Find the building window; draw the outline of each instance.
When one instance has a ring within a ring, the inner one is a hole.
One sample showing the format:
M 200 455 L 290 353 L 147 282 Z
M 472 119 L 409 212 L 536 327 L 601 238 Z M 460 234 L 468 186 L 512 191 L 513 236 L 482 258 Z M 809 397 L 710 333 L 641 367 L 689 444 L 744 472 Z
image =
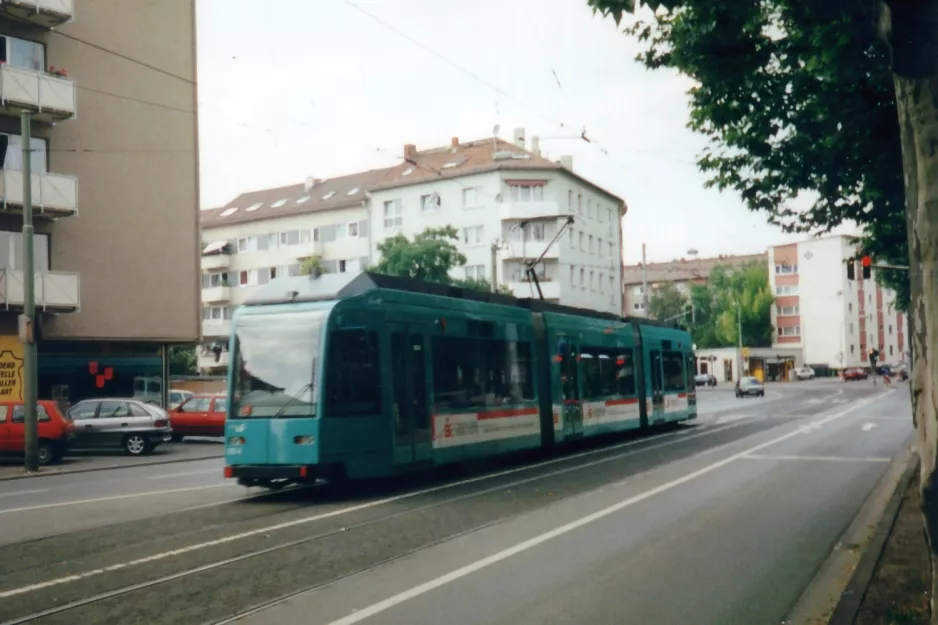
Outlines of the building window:
M 384 204 L 384 228 L 389 230 L 392 229 L 397 229 L 402 227 L 402 200 L 396 200 L 386 201 Z
M 797 294 L 797 285 L 784 285 L 782 286 L 776 286 L 776 295 L 793 295 Z
M 891 344 L 889 347 L 889 353 L 891 357 L 894 353 L 894 348 Z
M 511 201 L 520 202 L 539 201 L 543 200 L 543 184 L 514 184 L 509 186 L 511 187 Z
M 568 231 L 568 235 L 569 243 L 570 247 L 573 248 L 575 247 L 575 234 L 574 229 L 570 228 Z
M 423 212 L 437 212 L 441 210 L 441 197 L 436 193 L 433 193 L 421 196 L 421 206 Z
M 357 238 L 359 234 L 358 222 L 348 223 L 348 236 L 351 238 Z
M 614 255 L 613 250 L 613 243 L 611 242 L 608 243 L 609 253 L 609 257 L 612 258 L 613 258 Z
M 585 274 L 585 270 L 584 268 L 580 268 L 579 272 L 579 276 L 581 288 L 585 290 L 586 286 Z
M 481 280 L 485 279 L 485 265 L 472 265 L 465 267 L 465 278 L 468 280 Z
M 587 199 L 587 214 L 589 218 L 593 218 L 594 217 L 594 213 L 593 204 L 591 199 Z
M 597 249 L 598 255 L 602 258 L 604 255 L 602 249 L 603 251 L 603 242 L 601 238 L 597 240 Z
M 604 290 L 603 281 L 604 275 L 601 271 L 598 275 L 598 289 L 601 294 Z
M 568 195 L 567 193 L 568 201 L 568 209 L 572 211 L 573 207 L 573 192 L 572 190 L 568 190 Z
M 854 324 L 851 322 L 849 325 L 849 331 L 851 334 L 854 333 Z
M 463 190 L 463 208 L 471 208 L 479 206 L 477 188 L 467 188 Z
M 800 336 L 800 326 L 788 326 L 786 327 L 779 328 L 779 335 L 786 337 Z
M 594 255 L 595 251 L 594 243 L 594 239 L 593 235 L 589 235 L 588 239 L 589 243 L 589 253 Z
M 571 286 L 575 286 L 575 268 L 572 264 L 570 267 L 570 282 Z
M 796 306 L 777 306 L 777 314 L 780 316 L 784 316 L 799 315 L 799 306 L 795 305 Z
M 892 335 L 893 333 L 893 326 L 891 325 L 888 326 L 888 331 L 889 335 Z
M 10 67 L 40 72 L 45 70 L 44 47 L 42 44 L 31 41 L 5 36 L 0 37 L 3 41 L 4 60 Z
M 585 235 L 583 231 L 579 232 L 579 245 L 580 251 L 585 251 Z
M 335 229 L 335 239 L 343 239 L 348 237 L 348 224 L 344 223 L 336 224 Z
M 785 275 L 796 274 L 798 269 L 797 265 L 791 265 L 784 263 L 780 264 L 775 264 L 775 270 L 776 274 L 781 275 Z
M 853 310 L 852 303 L 848 303 L 848 312 L 852 312 Z
M 483 243 L 484 235 L 484 227 L 480 225 L 466 228 L 463 229 L 463 240 L 466 245 L 474 245 Z
M 582 194 L 577 194 L 577 210 L 579 214 L 582 214 L 583 212 L 582 198 Z

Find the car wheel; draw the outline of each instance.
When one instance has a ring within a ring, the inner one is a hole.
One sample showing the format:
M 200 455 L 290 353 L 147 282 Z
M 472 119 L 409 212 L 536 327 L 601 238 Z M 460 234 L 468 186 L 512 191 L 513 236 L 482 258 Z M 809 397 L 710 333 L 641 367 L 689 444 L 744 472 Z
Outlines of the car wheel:
M 53 463 L 55 459 L 55 454 L 52 445 L 47 441 L 40 441 L 38 448 L 38 463 L 41 465 L 47 465 Z
M 148 438 L 146 436 L 139 434 L 131 434 L 124 438 L 124 449 L 131 455 L 137 456 L 147 454 L 151 449 Z

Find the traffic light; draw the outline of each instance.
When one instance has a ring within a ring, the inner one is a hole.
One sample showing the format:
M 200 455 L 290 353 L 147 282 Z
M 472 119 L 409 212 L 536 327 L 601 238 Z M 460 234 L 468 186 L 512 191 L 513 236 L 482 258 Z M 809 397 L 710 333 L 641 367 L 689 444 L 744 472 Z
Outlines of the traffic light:
M 870 256 L 863 256 L 861 260 L 862 270 L 862 276 L 864 280 L 870 279 L 871 275 L 872 261 Z
M 868 353 L 870 365 L 874 375 L 876 371 L 876 363 L 878 359 L 879 355 L 879 350 L 874 348 L 870 348 Z

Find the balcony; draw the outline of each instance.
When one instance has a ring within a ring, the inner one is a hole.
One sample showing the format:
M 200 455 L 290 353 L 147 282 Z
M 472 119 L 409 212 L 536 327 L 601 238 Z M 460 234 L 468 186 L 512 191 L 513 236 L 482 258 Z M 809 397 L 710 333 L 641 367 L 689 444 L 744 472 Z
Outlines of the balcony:
M 216 354 L 209 352 L 203 352 L 200 348 L 197 353 L 197 368 L 202 371 L 219 368 L 227 368 L 229 363 L 229 352 L 226 350 L 221 352 L 216 359 Z
M 226 342 L 231 330 L 231 321 L 227 319 L 207 319 L 202 321 L 202 336 L 205 338 L 217 338 L 224 337 Z
M 74 117 L 76 110 L 76 86 L 71 80 L 41 72 L 2 64 L 0 68 L 0 112 L 18 116 L 22 110 L 33 111 L 34 120 L 49 123 L 66 120 Z
M 38 309 L 51 312 L 72 312 L 80 309 L 80 281 L 78 273 L 50 272 L 35 273 L 35 304 Z M 25 301 L 24 276 L 22 270 L 8 269 L 0 269 L 0 304 L 8 309 L 18 309 L 23 308 Z
M 74 17 L 74 0 L 0 0 L 0 11 L 44 28 L 51 28 L 72 21 Z
M 559 259 L 561 243 L 559 241 L 549 248 L 550 241 L 509 241 L 508 247 L 502 251 L 502 259 L 538 259 L 543 253 L 545 259 Z M 553 238 L 552 234 L 549 238 Z
M 516 297 L 538 299 L 539 297 L 536 287 L 533 282 L 509 282 L 507 285 Z M 558 281 L 539 281 L 540 286 L 544 299 L 555 300 L 560 299 L 560 285 Z
M 31 175 L 32 203 L 34 215 L 52 218 L 67 217 L 77 214 L 77 178 L 73 176 L 44 173 Z M 7 211 L 23 211 L 23 171 L 10 169 L 0 172 L 0 209 Z
M 290 253 L 297 259 L 305 259 L 314 256 L 323 256 L 324 252 L 324 244 L 319 241 L 310 241 L 289 247 Z
M 210 255 L 205 255 L 201 257 L 201 267 L 202 271 L 207 272 L 218 270 L 225 270 L 230 267 L 231 259 L 230 254 L 212 254 Z
M 499 208 L 501 220 L 527 220 L 532 219 L 555 218 L 565 215 L 561 210 L 557 201 L 529 201 L 527 202 L 507 202 L 501 203 Z
M 226 285 L 221 285 L 202 289 L 202 303 L 221 303 L 228 302 L 231 297 L 231 288 Z

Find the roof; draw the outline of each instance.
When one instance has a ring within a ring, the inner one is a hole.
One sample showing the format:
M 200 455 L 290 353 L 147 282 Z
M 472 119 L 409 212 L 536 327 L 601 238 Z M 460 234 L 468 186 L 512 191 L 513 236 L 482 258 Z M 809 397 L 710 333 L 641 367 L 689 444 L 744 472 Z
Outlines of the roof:
M 212 228 L 265 220 L 275 217 L 291 216 L 358 206 L 366 200 L 368 192 L 391 189 L 430 181 L 498 171 L 559 171 L 619 202 L 623 215 L 627 207 L 623 199 L 582 177 L 558 163 L 523 149 L 505 140 L 491 138 L 463 143 L 454 140 L 450 147 L 417 151 L 414 146 L 406 146 L 402 164 L 392 167 L 373 170 L 322 180 L 315 180 L 310 190 L 305 183 L 243 193 L 224 206 L 200 211 L 201 228 Z
M 324 180 L 310 180 L 314 183 L 308 191 L 306 183 L 243 193 L 222 207 L 200 211 L 200 221 L 203 229 L 264 220 L 272 218 L 311 213 L 361 205 L 365 200 L 367 191 L 390 174 L 394 167 L 357 173 Z
M 414 150 L 410 155 L 405 154 L 405 162 L 391 169 L 387 178 L 376 184 L 372 190 L 377 191 L 418 184 L 433 180 L 458 178 L 464 176 L 497 171 L 560 171 L 597 191 L 614 199 L 625 209 L 625 201 L 613 193 L 582 177 L 560 164 L 501 139 L 489 138 L 461 143 L 455 139 L 450 147 L 438 148 L 421 151 Z
M 708 280 L 713 267 L 729 265 L 736 267 L 753 262 L 767 262 L 767 253 L 744 255 L 722 255 L 712 258 L 688 260 L 682 259 L 659 263 L 647 263 L 647 280 L 649 284 L 665 282 L 679 282 L 693 280 Z M 623 285 L 629 285 L 641 284 L 643 280 L 642 264 L 636 265 L 624 265 L 623 270 Z

